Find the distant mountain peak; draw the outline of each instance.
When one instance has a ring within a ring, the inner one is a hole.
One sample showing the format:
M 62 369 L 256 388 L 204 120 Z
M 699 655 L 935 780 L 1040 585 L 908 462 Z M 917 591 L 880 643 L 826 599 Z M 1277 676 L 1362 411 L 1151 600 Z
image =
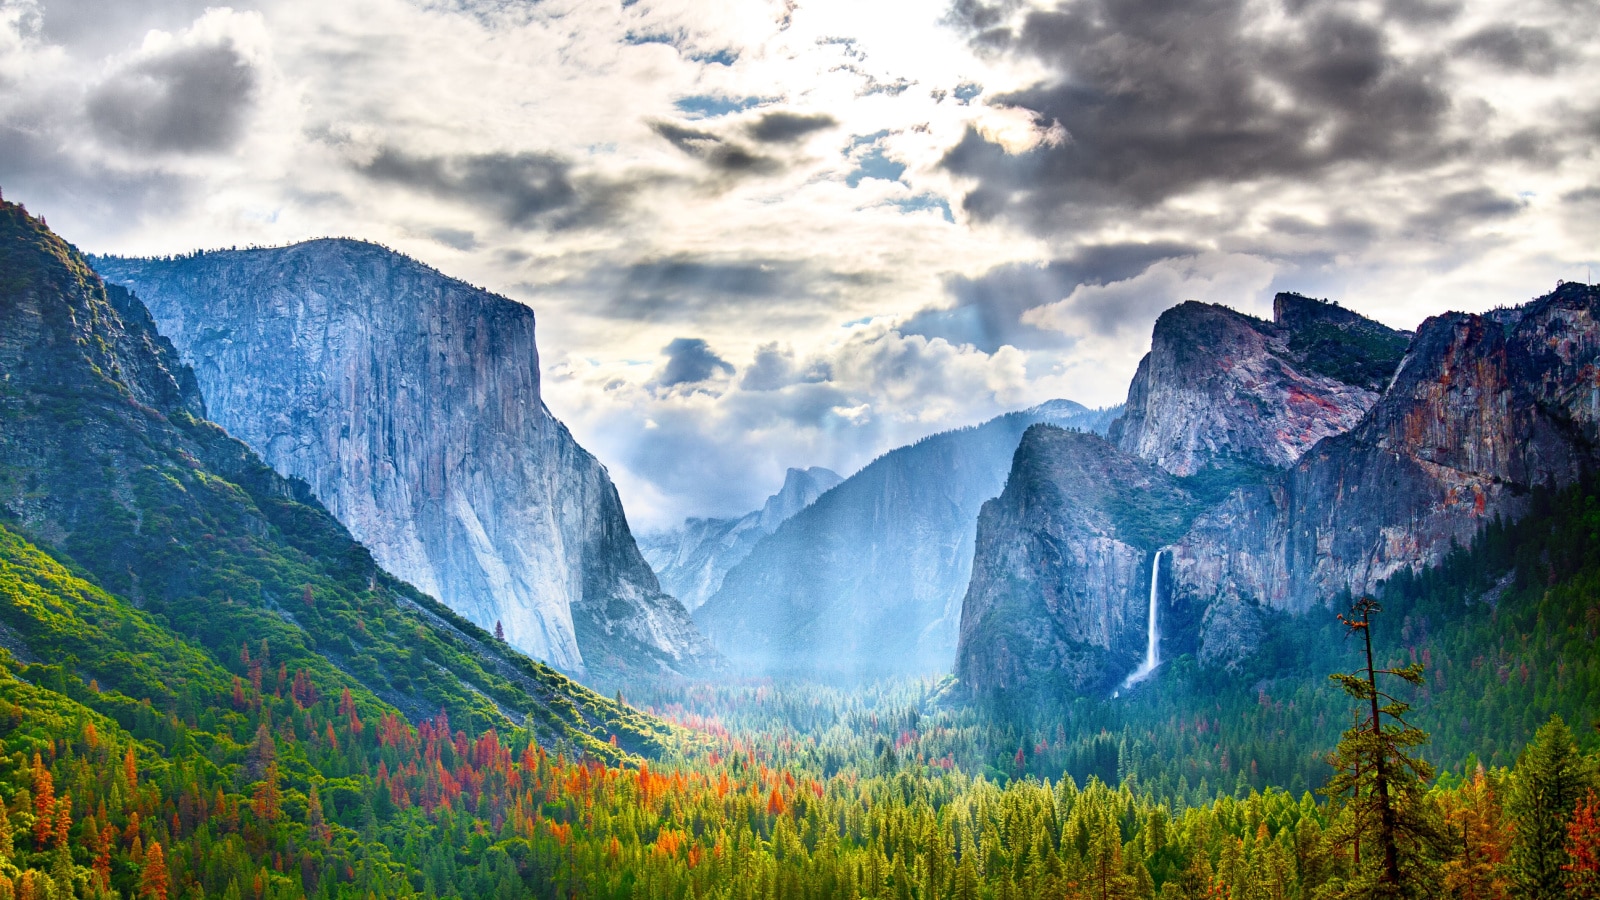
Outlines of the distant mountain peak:
M 688 518 L 681 527 L 640 537 L 640 549 L 657 574 L 664 589 L 676 596 L 689 611 L 698 608 L 719 589 L 727 572 L 745 558 L 757 543 L 842 480 L 838 474 L 824 467 L 796 468 L 787 468 L 782 487 L 767 499 L 761 509 L 737 518 Z
M 996 417 L 979 425 L 938 433 L 881 455 L 765 537 L 725 577 L 718 592 L 696 610 L 696 621 L 729 656 L 759 671 L 844 675 L 935 671 L 948 666 L 955 650 L 961 603 L 971 569 L 975 528 L 982 503 L 1000 492 L 1024 431 L 1041 422 L 1086 432 L 1101 432 L 1117 410 L 1091 410 L 1071 401 L 1059 400 Z

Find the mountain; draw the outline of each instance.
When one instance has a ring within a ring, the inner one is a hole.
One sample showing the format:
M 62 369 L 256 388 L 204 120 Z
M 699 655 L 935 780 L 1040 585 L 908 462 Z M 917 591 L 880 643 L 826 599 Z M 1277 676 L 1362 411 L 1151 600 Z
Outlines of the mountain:
M 1184 477 L 1204 470 L 1242 467 L 1287 468 L 1320 439 L 1349 430 L 1372 405 L 1399 361 L 1410 336 L 1328 303 L 1282 292 L 1275 299 L 1272 323 L 1217 305 L 1188 302 L 1164 311 L 1154 327 L 1151 350 L 1141 361 L 1131 385 L 1123 416 L 1111 426 L 1107 437 L 1120 448 Z
M 1568 284 L 1528 305 L 1480 316 L 1453 313 L 1426 321 L 1391 365 L 1387 353 L 1405 336 L 1325 303 L 1280 294 L 1273 324 L 1200 304 L 1185 304 L 1162 315 L 1129 397 L 1128 412 L 1108 433 L 1125 454 L 1074 447 L 1074 467 L 1063 470 L 1047 441 L 1026 442 L 992 514 L 985 513 L 961 635 L 961 675 L 977 692 L 997 693 L 1035 683 L 1102 688 L 1129 666 L 1116 649 L 1137 646 L 1149 617 L 1136 614 L 1151 581 L 1133 579 L 1122 544 L 1162 553 L 1163 581 L 1156 598 L 1166 655 L 1192 651 L 1203 668 L 1237 670 L 1258 653 L 1273 615 L 1323 609 L 1348 593 L 1377 592 L 1385 580 L 1436 564 L 1454 547 L 1467 545 L 1488 522 L 1521 516 L 1535 490 L 1573 485 L 1600 460 L 1600 294 L 1586 285 Z M 1190 495 L 1184 529 L 1156 529 L 1146 546 L 1084 518 L 1113 504 L 1151 514 L 1174 507 L 1174 487 L 1149 481 L 1107 496 L 1101 480 L 1128 471 L 1133 456 L 1179 475 L 1176 488 Z M 1079 654 L 1040 655 L 1040 634 L 1105 635 L 1106 663 L 1097 671 Z M 1099 578 L 1100 592 L 1071 593 L 1094 564 L 1116 570 Z M 995 625 L 995 607 L 1023 619 Z M 1009 590 L 1017 593 L 1010 606 L 995 601 Z
M 1099 435 L 1034 424 L 1022 437 L 1003 493 L 983 505 L 978 521 L 972 577 L 962 607 L 956 675 L 974 694 L 991 694 L 1001 690 L 1064 690 L 1071 693 L 1108 693 L 1120 673 L 1133 672 L 1145 650 L 1145 632 L 1158 549 L 1182 535 L 1199 508 L 1198 499 L 1167 471 L 1121 451 Z
M 1102 430 L 1117 410 L 1093 410 L 1060 399 L 1026 411 L 1007 414 L 975 427 L 938 434 L 885 454 L 832 489 L 763 539 L 725 576 L 721 589 L 694 613 L 696 621 L 722 652 L 745 666 L 765 671 L 851 676 L 887 672 L 925 672 L 945 669 L 954 656 L 961 599 L 970 576 L 977 519 L 982 503 L 1000 492 L 1018 442 L 1029 426 L 1042 422 L 1091 431 Z
M 717 660 L 678 602 L 664 592 L 636 547 L 618 496 L 603 466 L 579 445 L 541 402 L 534 313 L 526 306 L 467 285 L 376 245 L 348 240 L 317 240 L 279 249 L 209 252 L 167 259 L 93 259 L 105 279 L 136 291 L 195 376 L 213 418 L 285 476 L 300 479 L 382 566 L 486 629 L 502 628 L 510 644 L 572 673 L 698 672 Z
M 528 726 L 547 741 L 604 760 L 658 748 L 668 729 L 533 662 L 377 566 L 368 552 L 298 482 L 278 476 L 244 445 L 207 420 L 195 380 L 135 297 L 119 287 L 104 285 L 80 254 L 14 203 L 0 203 L 0 570 L 7 586 L 0 594 L 0 630 L 13 657 L 61 666 L 60 683 L 97 686 L 82 695 L 126 726 L 180 706 L 191 719 L 205 703 L 271 707 L 271 664 L 277 664 L 279 700 L 292 670 L 298 698 L 341 696 L 367 713 L 425 718 L 443 713 L 479 727 Z M 249 676 L 252 694 L 242 694 L 241 676 Z
M 728 570 L 744 559 L 760 540 L 843 479 L 836 473 L 821 466 L 804 469 L 789 468 L 779 491 L 767 499 L 762 508 L 737 518 L 690 518 L 679 528 L 655 534 L 642 535 L 639 540 L 640 550 L 657 574 L 663 589 L 675 596 L 691 611 L 702 605 L 719 589 Z
M 1299 613 L 1326 603 L 1343 592 L 1369 593 L 1395 574 L 1439 562 L 1453 547 L 1467 545 L 1487 522 L 1524 515 L 1535 488 L 1569 486 L 1600 464 L 1600 290 L 1568 282 L 1552 293 L 1523 306 L 1483 315 L 1452 313 L 1428 319 L 1419 329 L 1388 390 L 1355 429 L 1319 443 L 1288 472 L 1268 485 L 1241 489 L 1201 520 L 1173 552 L 1175 602 L 1202 601 L 1232 609 L 1226 619 L 1251 624 L 1259 606 Z M 1233 665 L 1251 651 L 1230 626 L 1204 629 L 1200 646 L 1203 658 Z

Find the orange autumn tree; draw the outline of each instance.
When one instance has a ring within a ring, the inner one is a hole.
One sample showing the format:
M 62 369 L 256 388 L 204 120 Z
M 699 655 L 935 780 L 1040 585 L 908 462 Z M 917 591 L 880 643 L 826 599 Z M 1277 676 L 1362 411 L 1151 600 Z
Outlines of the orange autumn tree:
M 167 900 L 170 881 L 163 850 L 159 841 L 152 841 L 145 853 L 143 868 L 140 875 L 139 888 L 139 896 L 151 900 Z
M 1503 900 L 1509 896 L 1510 884 L 1504 865 L 1509 853 L 1511 829 L 1497 787 L 1480 766 L 1474 774 L 1472 780 L 1455 792 L 1441 792 L 1440 802 L 1447 827 L 1454 838 L 1459 839 L 1461 853 L 1442 867 L 1443 883 L 1449 896 L 1470 900 Z
M 1565 883 L 1569 900 L 1600 900 L 1600 798 L 1592 788 L 1578 806 L 1568 827 L 1568 853 L 1571 861 L 1562 867 L 1566 874 Z

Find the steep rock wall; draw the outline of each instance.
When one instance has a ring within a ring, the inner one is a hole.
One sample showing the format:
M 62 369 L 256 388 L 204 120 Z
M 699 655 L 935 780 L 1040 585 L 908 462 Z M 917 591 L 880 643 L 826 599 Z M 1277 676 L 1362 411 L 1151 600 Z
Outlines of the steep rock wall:
M 500 623 L 510 644 L 569 671 L 693 671 L 715 658 L 678 602 L 663 593 L 635 546 L 618 497 L 604 469 L 542 405 L 533 312 L 521 304 L 481 291 L 373 244 L 324 239 L 281 249 L 215 252 L 168 260 L 96 259 L 102 274 L 137 291 L 195 373 L 212 417 L 286 475 L 300 478 L 383 566 L 490 630 Z
M 1022 438 L 1003 494 L 984 504 L 979 520 L 971 582 L 963 602 L 956 674 L 968 691 L 980 696 L 1007 691 L 1105 692 L 1137 666 L 1146 646 L 1153 557 L 1164 545 L 1182 534 L 1196 510 L 1195 498 L 1169 473 L 1121 451 L 1101 437 L 1036 424 Z

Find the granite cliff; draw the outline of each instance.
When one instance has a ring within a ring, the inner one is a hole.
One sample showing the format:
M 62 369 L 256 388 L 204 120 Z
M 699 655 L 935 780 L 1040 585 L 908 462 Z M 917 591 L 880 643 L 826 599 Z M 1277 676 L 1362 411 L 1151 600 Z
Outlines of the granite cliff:
M 1491 518 L 1519 518 L 1534 488 L 1572 484 L 1600 461 L 1600 293 L 1590 286 L 1569 283 L 1529 304 L 1484 315 L 1448 314 L 1429 319 L 1420 328 L 1386 393 L 1353 430 L 1320 442 L 1290 470 L 1269 484 L 1240 490 L 1196 523 L 1195 530 L 1174 548 L 1175 594 L 1235 608 L 1228 620 L 1250 619 L 1253 605 L 1303 613 L 1348 591 L 1367 593 L 1401 569 L 1434 564 L 1454 545 L 1466 545 Z M 1230 665 L 1250 651 L 1224 627 L 1202 630 L 1202 659 Z
M 1117 680 L 1134 670 L 1143 654 L 1156 552 L 1182 534 L 1198 509 L 1197 499 L 1166 471 L 1120 450 L 1101 437 L 1037 424 L 1023 434 L 1003 494 L 983 505 L 978 524 L 971 584 L 963 601 L 956 671 L 963 684 L 975 694 L 991 694 L 1003 689 L 1108 693 Z
M 762 508 L 737 518 L 689 518 L 678 528 L 660 533 L 641 535 L 638 541 L 641 551 L 656 573 L 664 590 L 676 596 L 690 612 L 702 605 L 720 588 L 727 571 L 745 558 L 759 541 L 842 480 L 841 476 L 822 466 L 805 469 L 788 468 L 782 488 L 767 499 Z
M 1001 491 L 1017 444 L 1028 427 L 1042 421 L 1085 430 L 1102 430 L 1116 410 L 1090 410 L 1069 401 L 1053 401 L 1030 410 L 1005 415 L 975 427 L 938 434 L 887 453 L 835 487 L 759 542 L 745 559 L 728 572 L 719 591 L 695 613 L 696 621 L 723 652 L 747 667 L 767 671 L 849 675 L 943 670 L 955 655 L 961 601 L 970 577 L 977 518 L 981 505 Z
M 1409 336 L 1327 303 L 1283 292 L 1275 300 L 1273 322 L 1262 321 L 1222 306 L 1190 302 L 1166 310 L 1155 324 L 1150 352 L 1142 359 L 1130 388 L 1123 416 L 1110 427 L 1108 438 L 1122 449 L 1183 477 L 1208 469 L 1236 467 L 1287 468 L 1320 439 L 1349 430 L 1372 405 L 1403 352 Z
M 137 291 L 193 372 L 213 418 L 285 476 L 303 479 L 317 498 L 392 572 L 489 630 L 501 626 L 509 644 L 568 671 L 594 673 L 694 672 L 715 664 L 716 657 L 678 602 L 663 592 L 634 543 L 618 496 L 603 466 L 580 446 L 541 401 L 533 312 L 521 304 L 478 290 L 376 245 L 348 240 L 318 240 L 280 249 L 211 252 L 170 259 L 94 259 L 104 277 Z
M 1337 307 L 1293 295 L 1279 295 L 1271 324 L 1202 304 L 1183 304 L 1162 315 L 1130 392 L 1127 411 L 1107 435 L 1121 449 L 1068 447 L 1060 439 L 1024 441 L 1002 497 L 984 515 L 962 629 L 958 673 L 973 690 L 989 693 L 1043 682 L 1102 687 L 1128 663 L 1118 652 L 1138 635 L 1134 559 L 1093 516 L 1114 495 L 1124 504 L 1164 510 L 1175 490 L 1188 492 L 1186 528 L 1162 534 L 1163 572 L 1171 575 L 1159 598 L 1171 640 L 1209 667 L 1235 668 L 1255 652 L 1267 609 L 1300 615 L 1354 593 L 1371 592 L 1394 573 L 1437 563 L 1452 546 L 1465 545 L 1491 518 L 1521 516 L 1534 489 L 1569 485 L 1600 463 L 1600 295 L 1585 285 L 1569 284 L 1527 305 L 1483 315 L 1447 314 L 1426 321 L 1414 335 L 1390 330 Z M 1130 466 L 1135 456 L 1178 476 L 1175 488 L 1142 480 L 1135 491 L 1107 495 L 1103 479 Z M 1084 584 L 1086 571 L 1099 571 L 1104 594 L 1049 592 L 1043 586 Z M 1041 650 L 1085 643 L 1084 635 L 1105 636 L 1102 655 Z

